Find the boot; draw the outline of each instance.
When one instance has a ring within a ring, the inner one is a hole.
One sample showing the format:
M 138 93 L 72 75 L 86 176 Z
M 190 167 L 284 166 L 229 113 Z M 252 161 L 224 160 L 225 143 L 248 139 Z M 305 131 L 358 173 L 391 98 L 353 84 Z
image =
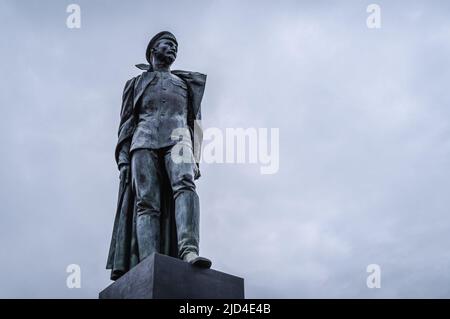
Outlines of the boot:
M 137 216 L 136 226 L 137 238 L 139 254 L 139 260 L 141 261 L 153 253 L 159 252 L 160 244 L 160 223 L 159 216 L 152 215 L 148 214 L 142 214 Z
M 205 268 L 209 269 L 211 267 L 212 263 L 208 258 L 198 256 L 198 254 L 194 252 L 189 252 L 184 256 L 183 260 L 190 263 L 195 266 L 202 267 L 200 268 Z
M 181 191 L 175 199 L 175 215 L 177 231 L 179 256 L 182 259 L 194 265 L 206 268 L 211 268 L 211 261 L 206 258 L 198 256 L 199 246 L 199 202 L 198 195 L 193 191 Z

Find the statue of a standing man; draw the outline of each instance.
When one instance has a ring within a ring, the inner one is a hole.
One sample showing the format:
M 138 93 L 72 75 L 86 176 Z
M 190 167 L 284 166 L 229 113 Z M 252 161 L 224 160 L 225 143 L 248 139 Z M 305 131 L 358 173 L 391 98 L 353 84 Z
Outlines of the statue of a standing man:
M 112 270 L 111 279 L 115 280 L 152 253 L 158 252 L 176 257 L 200 267 L 208 268 L 212 265 L 210 260 L 199 256 L 199 200 L 194 182 L 200 175 L 198 164 L 202 139 L 202 131 L 199 124 L 201 117 L 201 103 L 207 75 L 194 72 L 182 71 L 171 71 L 170 67 L 177 57 L 178 44 L 174 35 L 166 30 L 154 36 L 149 42 L 146 53 L 146 58 L 150 65 L 136 65 L 145 72 L 128 81 L 124 89 L 118 140 L 115 155 L 120 173 L 119 197 L 107 267 Z M 181 149 L 182 161 L 174 160 L 179 154 Z

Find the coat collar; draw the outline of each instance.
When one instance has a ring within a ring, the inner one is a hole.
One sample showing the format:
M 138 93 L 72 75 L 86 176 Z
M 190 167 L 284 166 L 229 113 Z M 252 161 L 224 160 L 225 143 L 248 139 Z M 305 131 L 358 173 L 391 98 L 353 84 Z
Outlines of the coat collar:
M 191 102 L 193 109 L 194 116 L 198 119 L 201 117 L 200 112 L 200 106 L 204 91 L 205 87 L 206 79 L 206 75 L 197 72 L 193 72 L 180 70 L 172 70 L 171 73 L 178 76 L 187 84 L 190 94 Z M 135 83 L 134 95 L 133 104 L 133 108 L 135 108 L 144 91 L 154 78 L 156 73 L 147 70 L 140 75 Z M 146 68 L 137 67 L 141 69 L 145 69 Z

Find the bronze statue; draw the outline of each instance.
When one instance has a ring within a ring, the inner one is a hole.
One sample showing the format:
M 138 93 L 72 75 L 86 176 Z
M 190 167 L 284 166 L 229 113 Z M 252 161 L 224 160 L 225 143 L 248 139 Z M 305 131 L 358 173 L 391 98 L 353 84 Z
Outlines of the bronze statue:
M 199 256 L 199 199 L 197 195 L 194 180 L 200 177 L 199 164 L 200 151 L 202 140 L 202 132 L 199 122 L 201 118 L 201 104 L 207 76 L 200 73 L 185 71 L 171 71 L 170 67 L 177 57 L 178 44 L 174 35 L 166 30 L 154 36 L 148 44 L 146 55 L 149 65 L 141 64 L 136 66 L 145 72 L 127 81 L 124 90 L 115 158 L 120 172 L 119 198 L 108 259 L 107 268 L 112 270 L 111 279 L 115 280 L 149 255 L 156 252 L 179 258 L 200 267 L 208 268 L 212 265 L 210 260 Z M 185 143 L 183 150 L 191 161 L 177 162 L 173 160 L 174 145 L 181 142 Z M 186 129 L 189 137 L 187 141 L 175 133 L 181 129 Z

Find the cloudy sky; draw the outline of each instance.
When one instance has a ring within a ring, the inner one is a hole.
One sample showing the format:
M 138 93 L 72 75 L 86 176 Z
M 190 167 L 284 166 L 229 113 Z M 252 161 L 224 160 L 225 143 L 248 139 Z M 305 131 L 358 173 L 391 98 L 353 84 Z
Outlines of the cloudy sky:
M 279 172 L 261 176 L 259 164 L 202 164 L 202 178 L 197 182 L 201 205 L 201 254 L 213 259 L 213 268 L 245 278 L 246 298 L 311 298 L 450 297 L 450 195 L 450 67 L 450 4 L 445 1 L 377 1 L 381 9 L 381 29 L 369 29 L 366 24 L 368 1 L 222 1 L 216 0 L 176 1 L 75 1 L 81 8 L 81 29 L 69 29 L 66 25 L 68 1 L 0 1 L 0 101 L 1 111 L 0 142 L 2 147 L 0 166 L 0 298 L 94 298 L 111 282 L 105 267 L 117 199 L 118 175 L 113 153 L 116 141 L 122 91 L 125 81 L 141 72 L 133 66 L 142 62 L 149 37 L 162 30 L 171 30 L 179 40 L 179 56 L 173 68 L 199 71 L 209 75 L 202 107 L 205 127 L 232 128 L 279 128 Z M 73 263 L 81 266 L 81 289 L 66 288 L 66 266 Z M 381 289 L 371 289 L 366 287 L 366 266 L 377 263 L 381 269 Z

